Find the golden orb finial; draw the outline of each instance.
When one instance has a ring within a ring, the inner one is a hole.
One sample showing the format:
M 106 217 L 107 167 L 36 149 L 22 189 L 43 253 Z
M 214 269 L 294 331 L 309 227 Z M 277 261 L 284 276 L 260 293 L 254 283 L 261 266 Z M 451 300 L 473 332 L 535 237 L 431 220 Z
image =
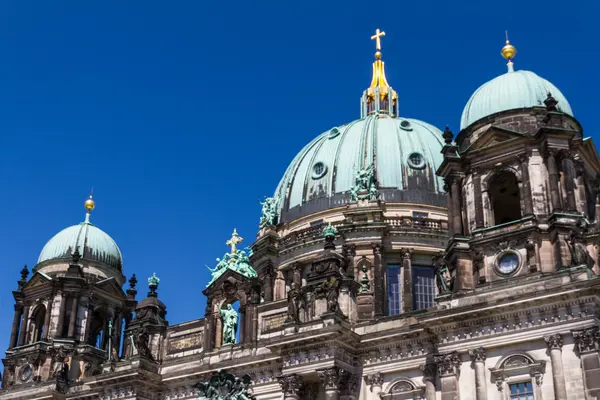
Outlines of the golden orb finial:
M 89 197 L 90 198 L 86 200 L 84 204 L 85 207 L 89 214 L 95 207 L 95 203 L 93 199 L 91 194 Z
M 513 59 L 517 52 L 516 48 L 511 44 L 508 38 L 508 34 L 506 31 L 506 43 L 504 47 L 502 48 L 501 52 L 502 56 L 510 62 Z

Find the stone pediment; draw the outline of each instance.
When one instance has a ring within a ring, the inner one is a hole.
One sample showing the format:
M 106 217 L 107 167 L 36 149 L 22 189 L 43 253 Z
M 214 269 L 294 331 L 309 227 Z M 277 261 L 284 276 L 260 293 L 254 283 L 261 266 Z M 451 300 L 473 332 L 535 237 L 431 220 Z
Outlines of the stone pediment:
M 53 280 L 52 279 L 52 278 L 46 274 L 39 272 L 35 272 L 31 279 L 27 282 L 23 288 L 24 291 L 28 291 L 26 290 L 39 286 L 43 285 Z
M 480 135 L 465 151 L 465 153 L 485 149 L 496 146 L 508 141 L 512 141 L 525 138 L 526 136 L 521 133 L 499 127 L 491 126 L 488 131 Z
M 121 287 L 114 277 L 111 277 L 97 282 L 95 286 L 100 289 L 113 296 L 125 298 L 125 295 Z
M 255 278 L 250 278 L 232 269 L 228 269 L 224 272 L 214 281 L 205 289 L 203 290 L 203 294 L 210 298 L 212 294 L 217 293 L 223 292 L 228 287 L 238 287 L 243 285 L 252 286 L 259 285 L 259 279 Z

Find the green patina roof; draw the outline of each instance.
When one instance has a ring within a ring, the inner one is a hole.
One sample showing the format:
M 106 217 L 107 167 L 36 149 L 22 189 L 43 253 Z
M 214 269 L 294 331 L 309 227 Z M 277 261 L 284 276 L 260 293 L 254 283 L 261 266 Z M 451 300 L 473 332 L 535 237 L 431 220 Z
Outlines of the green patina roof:
M 414 119 L 395 117 L 381 114 L 369 116 L 329 130 L 318 136 L 299 152 L 287 169 L 275 192 L 275 196 L 279 196 L 279 210 L 289 199 L 289 209 L 319 197 L 330 197 L 335 194 L 349 192 L 354 184 L 357 170 L 374 164 L 379 187 L 403 190 L 412 189 L 407 183 L 410 179 L 409 175 L 419 171 L 428 170 L 428 179 L 434 192 L 443 193 L 443 181 L 434 175 L 443 160 L 441 150 L 443 146 L 442 133 L 439 129 L 427 123 Z M 415 169 L 410 166 L 410 156 L 416 153 L 422 155 L 423 165 Z M 322 163 L 322 169 L 315 169 L 318 163 Z
M 539 106 L 543 106 L 549 92 L 558 101 L 557 108 L 566 114 L 573 115 L 572 110 L 566 98 L 555 85 L 532 72 L 523 70 L 510 71 L 487 82 L 477 89 L 466 104 L 462 114 L 460 126 L 461 130 L 475 122 L 485 117 L 502 111 Z
M 41 252 L 38 260 L 38 264 L 48 260 L 71 259 L 74 251 L 78 249 L 83 259 L 100 262 L 120 270 L 122 269 L 122 256 L 120 250 L 115 242 L 110 236 L 100 229 L 88 222 L 81 223 L 64 229 L 54 236 L 44 247 Z

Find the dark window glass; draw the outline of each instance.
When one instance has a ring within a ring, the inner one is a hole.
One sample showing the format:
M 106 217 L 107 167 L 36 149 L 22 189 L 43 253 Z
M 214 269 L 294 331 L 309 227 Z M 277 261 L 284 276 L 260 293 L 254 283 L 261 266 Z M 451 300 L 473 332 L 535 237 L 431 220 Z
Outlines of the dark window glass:
M 434 273 L 433 267 L 417 266 L 413 266 L 413 305 L 415 310 L 423 309 L 431 307 L 434 305 L 435 290 Z
M 515 383 L 509 384 L 510 398 L 512 400 L 533 400 L 534 398 L 533 391 L 533 387 L 531 381 Z
M 402 311 L 401 283 L 401 267 L 398 265 L 387 265 L 387 284 L 388 306 L 388 315 L 399 315 Z

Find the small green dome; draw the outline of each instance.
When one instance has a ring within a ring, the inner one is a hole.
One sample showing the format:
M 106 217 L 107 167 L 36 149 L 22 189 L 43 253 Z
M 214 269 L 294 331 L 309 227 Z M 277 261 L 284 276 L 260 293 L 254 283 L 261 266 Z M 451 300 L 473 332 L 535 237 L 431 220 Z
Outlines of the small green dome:
M 522 70 L 510 71 L 485 83 L 475 91 L 467 103 L 462 114 L 460 126 L 461 130 L 483 118 L 499 112 L 522 108 L 528 108 L 538 106 L 543 106 L 549 92 L 558 101 L 557 108 L 561 111 L 572 116 L 573 112 L 565 96 L 550 82 L 529 71 Z
M 442 133 L 438 128 L 419 120 L 392 116 L 384 114 L 371 114 L 347 124 L 332 128 L 318 136 L 300 151 L 288 167 L 275 192 L 275 197 L 279 199 L 278 203 L 281 222 L 290 221 L 305 215 L 350 203 L 350 191 L 354 184 L 357 170 L 373 165 L 380 198 L 389 203 L 415 203 L 442 206 L 446 206 L 443 182 L 435 173 L 443 160 L 441 152 L 443 145 Z
M 114 240 L 104 232 L 87 221 L 64 229 L 54 236 L 44 247 L 41 252 L 38 260 L 38 264 L 51 260 L 71 260 L 73 252 L 78 249 L 82 259 L 99 262 L 120 270 L 122 269 L 122 256 L 120 250 Z

